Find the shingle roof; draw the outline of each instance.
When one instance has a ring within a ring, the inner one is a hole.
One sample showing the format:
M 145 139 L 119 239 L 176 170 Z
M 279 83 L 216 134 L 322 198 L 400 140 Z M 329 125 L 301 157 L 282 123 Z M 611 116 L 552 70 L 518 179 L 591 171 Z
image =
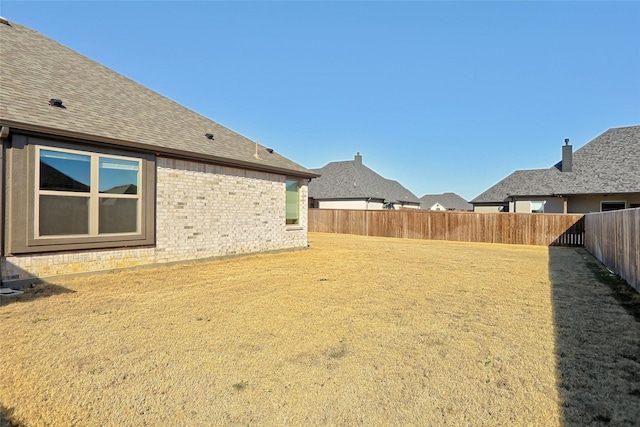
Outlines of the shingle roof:
M 312 180 L 309 184 L 309 197 L 316 199 L 374 199 L 385 200 L 389 202 L 408 202 L 417 204 L 421 201 L 410 191 L 396 181 L 386 179 L 361 163 L 353 161 L 330 162 L 321 169 L 311 169 L 315 172 L 319 173 L 321 176 Z
M 270 153 L 262 146 L 258 147 L 259 158 L 255 159 L 256 143 L 68 48 L 30 29 L 14 23 L 0 25 L 0 55 L 2 62 L 0 69 L 0 124 L 13 128 L 86 139 L 100 143 L 132 147 L 182 157 L 199 159 L 252 169 L 308 177 L 316 176 L 311 171 L 276 153 Z M 48 104 L 54 98 L 62 100 L 66 108 L 58 108 Z M 214 134 L 214 140 L 206 139 L 205 133 Z
M 460 196 L 451 192 L 447 192 L 442 194 L 429 194 L 425 195 L 420 198 L 421 204 L 421 209 L 428 209 L 437 203 L 450 210 L 472 210 L 473 206 Z
M 522 170 L 516 171 L 481 194 L 470 202 L 475 203 L 503 202 L 510 196 L 534 196 L 588 194 L 640 193 L 640 126 L 628 126 L 630 127 L 611 128 L 573 153 L 573 164 L 571 172 L 562 172 L 562 161 L 548 169 Z

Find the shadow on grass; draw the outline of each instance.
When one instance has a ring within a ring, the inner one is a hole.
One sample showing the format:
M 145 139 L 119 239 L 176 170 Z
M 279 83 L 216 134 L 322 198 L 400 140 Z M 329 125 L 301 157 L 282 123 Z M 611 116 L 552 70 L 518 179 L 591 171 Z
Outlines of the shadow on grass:
M 552 285 L 552 298 L 556 337 L 556 353 L 559 392 L 562 401 L 565 426 L 638 426 L 640 418 L 640 294 L 616 276 L 583 248 L 549 247 L 549 274 Z
M 6 296 L 0 296 L 0 308 L 8 305 L 14 303 L 27 302 L 42 298 L 68 293 L 74 293 L 76 292 L 61 286 L 45 282 L 40 283 L 31 285 L 18 289 L 24 293 L 22 294 L 8 297 Z
M 6 407 L 2 404 L 0 404 L 0 427 L 18 427 L 19 425 L 12 422 L 8 419 L 13 415 L 14 410 Z

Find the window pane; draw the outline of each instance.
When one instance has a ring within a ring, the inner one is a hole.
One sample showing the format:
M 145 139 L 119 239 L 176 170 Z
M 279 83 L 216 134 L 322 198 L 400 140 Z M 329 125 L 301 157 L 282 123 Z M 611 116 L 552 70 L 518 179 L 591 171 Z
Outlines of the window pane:
M 39 224 L 40 236 L 81 235 L 88 234 L 89 230 L 89 197 L 84 197 L 40 195 Z
M 134 161 L 101 157 L 99 160 L 99 193 L 126 194 L 138 194 L 138 185 L 139 161 Z
M 531 212 L 534 213 L 544 213 L 544 202 L 540 201 L 532 201 L 531 204 Z
M 129 198 L 101 198 L 99 210 L 99 234 L 112 233 L 125 233 L 137 231 L 137 220 L 138 200 Z
M 298 222 L 299 209 L 298 204 L 299 200 L 298 193 L 298 181 L 292 181 L 286 180 L 286 224 L 297 224 Z
M 63 191 L 86 192 L 90 192 L 90 178 L 91 160 L 90 156 L 47 150 L 40 150 L 40 190 L 46 190 Z

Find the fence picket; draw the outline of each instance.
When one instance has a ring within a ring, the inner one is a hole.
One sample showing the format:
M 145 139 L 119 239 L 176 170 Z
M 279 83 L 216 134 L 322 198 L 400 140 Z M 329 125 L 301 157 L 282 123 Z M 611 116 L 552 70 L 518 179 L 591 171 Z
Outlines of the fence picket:
M 605 265 L 625 280 L 633 287 L 640 292 L 640 208 L 607 212 L 591 213 L 585 216 L 586 233 L 585 248 Z
M 345 210 L 309 209 L 309 231 L 327 232 L 387 237 L 417 238 L 422 239 L 515 244 L 579 246 L 584 245 L 584 221 L 582 214 L 539 214 L 505 213 L 443 212 L 408 210 L 389 211 L 383 210 Z

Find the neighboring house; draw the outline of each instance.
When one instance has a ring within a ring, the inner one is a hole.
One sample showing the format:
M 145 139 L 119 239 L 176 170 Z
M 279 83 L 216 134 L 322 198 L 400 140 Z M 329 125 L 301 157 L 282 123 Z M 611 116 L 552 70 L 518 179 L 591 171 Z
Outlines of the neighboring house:
M 307 212 L 308 180 L 317 174 L 91 60 L 30 29 L 2 19 L 0 26 L 0 132 L 4 156 L 0 204 L 5 206 L 1 221 L 3 238 L 1 279 L 6 286 L 39 277 L 259 252 L 307 247 Z
M 573 153 L 568 138 L 562 148 L 562 160 L 550 169 L 518 170 L 471 201 L 475 211 L 484 211 L 566 213 L 586 213 L 640 207 L 640 126 L 611 128 Z
M 321 177 L 312 179 L 309 185 L 309 206 L 313 208 L 330 209 L 393 209 L 408 208 L 419 209 L 420 201 L 413 193 L 396 181 L 386 179 L 364 165 L 360 153 L 356 153 L 353 161 L 330 162 L 321 169 L 311 169 Z
M 420 198 L 421 204 L 421 209 L 435 211 L 469 211 L 473 210 L 473 206 L 457 194 L 451 192 L 447 192 L 442 194 L 427 194 Z

